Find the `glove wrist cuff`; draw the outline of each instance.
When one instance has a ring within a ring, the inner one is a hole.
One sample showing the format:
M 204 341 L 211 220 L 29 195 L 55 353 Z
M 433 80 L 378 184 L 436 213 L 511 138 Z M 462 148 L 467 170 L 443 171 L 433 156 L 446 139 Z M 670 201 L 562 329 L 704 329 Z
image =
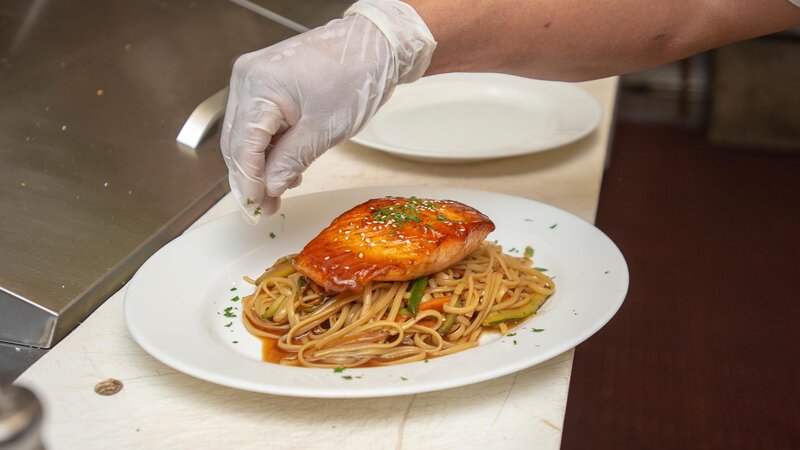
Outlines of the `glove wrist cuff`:
M 357 14 L 364 17 L 375 25 L 383 34 L 396 58 L 397 78 L 399 84 L 410 83 L 422 77 L 430 64 L 432 56 L 437 44 L 432 34 L 422 18 L 410 5 L 398 0 L 359 0 L 344 13 L 344 17 Z

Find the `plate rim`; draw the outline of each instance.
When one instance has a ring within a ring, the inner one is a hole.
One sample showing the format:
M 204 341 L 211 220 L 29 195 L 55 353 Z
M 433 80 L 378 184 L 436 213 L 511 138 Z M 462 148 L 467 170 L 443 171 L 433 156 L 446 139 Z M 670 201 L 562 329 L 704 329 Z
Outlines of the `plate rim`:
M 432 155 L 426 151 L 406 148 L 401 146 L 381 143 L 364 138 L 361 134 L 370 127 L 370 121 L 355 136 L 351 137 L 349 141 L 368 148 L 411 160 L 445 163 L 474 162 L 507 158 L 544 152 L 558 149 L 578 141 L 595 132 L 603 121 L 604 115 L 603 109 L 599 102 L 592 94 L 573 83 L 560 81 L 541 80 L 506 74 L 485 72 L 470 73 L 464 72 L 451 73 L 436 75 L 429 78 L 444 77 L 475 79 L 479 82 L 478 77 L 497 78 L 511 77 L 521 82 L 528 82 L 532 85 L 543 86 L 557 86 L 583 98 L 591 107 L 593 111 L 593 121 L 579 133 L 554 145 L 548 145 L 530 148 L 517 148 L 496 149 L 489 153 L 477 155 L 471 155 L 444 153 Z M 405 89 L 412 89 L 418 85 L 412 84 L 404 85 Z
M 542 364 L 574 348 L 596 333 L 614 317 L 624 303 L 629 287 L 629 270 L 623 254 L 612 240 L 601 230 L 589 222 L 567 211 L 533 199 L 497 192 L 465 188 L 433 186 L 376 186 L 343 189 L 305 194 L 285 199 L 308 198 L 322 194 L 379 192 L 382 196 L 388 190 L 426 189 L 432 191 L 458 191 L 465 194 L 472 193 L 489 194 L 517 201 L 523 200 L 568 216 L 592 228 L 608 244 L 624 270 L 619 274 L 622 290 L 614 296 L 614 300 L 603 316 L 599 317 L 580 333 L 562 341 L 552 349 L 538 353 L 536 358 L 523 358 L 504 365 L 470 375 L 433 381 L 427 380 L 421 386 L 416 383 L 385 385 L 373 387 L 340 386 L 335 389 L 317 386 L 306 386 L 288 391 L 279 386 L 266 383 L 258 383 L 242 378 L 236 379 L 227 374 L 207 371 L 179 358 L 151 343 L 139 325 L 131 322 L 132 293 L 136 293 L 144 273 L 143 269 L 153 260 L 157 260 L 159 254 L 164 255 L 184 237 L 210 226 L 220 226 L 223 222 L 240 219 L 237 212 L 224 215 L 186 232 L 162 247 L 145 262 L 128 284 L 124 299 L 124 313 L 126 326 L 135 342 L 150 356 L 173 369 L 196 378 L 224 386 L 253 392 L 293 397 L 316 398 L 377 398 L 430 392 L 470 385 L 500 377 Z M 330 371 L 325 369 L 278 366 L 281 370 L 298 371 Z M 233 352 L 228 352 L 244 360 L 244 364 L 259 367 L 268 363 L 248 359 Z M 402 366 L 388 366 L 368 369 L 383 370 Z M 531 364 L 531 359 L 538 361 Z

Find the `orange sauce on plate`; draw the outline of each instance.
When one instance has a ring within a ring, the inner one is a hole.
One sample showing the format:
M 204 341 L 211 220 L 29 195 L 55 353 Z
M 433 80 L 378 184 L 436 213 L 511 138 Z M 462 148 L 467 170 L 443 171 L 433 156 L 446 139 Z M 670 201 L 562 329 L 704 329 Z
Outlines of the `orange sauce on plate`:
M 262 341 L 262 360 L 266 362 L 276 363 L 280 363 L 283 358 L 292 356 L 295 354 L 286 352 L 280 349 L 277 344 L 277 339 L 264 337 L 259 339 Z

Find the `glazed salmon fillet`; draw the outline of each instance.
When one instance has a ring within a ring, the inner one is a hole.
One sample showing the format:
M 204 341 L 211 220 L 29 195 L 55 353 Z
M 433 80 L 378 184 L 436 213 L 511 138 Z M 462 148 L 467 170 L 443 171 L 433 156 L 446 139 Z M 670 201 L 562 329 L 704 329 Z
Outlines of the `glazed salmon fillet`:
M 294 265 L 299 271 L 329 292 L 362 291 L 368 281 L 401 281 L 410 280 L 442 270 L 458 262 L 478 247 L 495 226 L 488 217 L 471 207 L 455 201 L 396 197 L 386 197 L 369 200 L 347 211 L 338 217 L 324 230 L 307 244 L 294 260 Z

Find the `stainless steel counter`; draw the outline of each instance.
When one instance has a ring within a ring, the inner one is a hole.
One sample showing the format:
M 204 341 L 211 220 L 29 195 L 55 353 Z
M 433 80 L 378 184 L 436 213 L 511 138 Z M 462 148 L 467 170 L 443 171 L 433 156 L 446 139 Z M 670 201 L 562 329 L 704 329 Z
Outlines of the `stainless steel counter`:
M 175 138 L 183 123 L 197 103 L 226 85 L 235 56 L 290 37 L 294 32 L 227 1 L 120 1 L 36 0 L 29 2 L 0 1 L 0 342 L 50 348 L 128 279 L 148 256 L 182 231 L 227 191 L 226 171 L 218 149 L 218 134 L 212 135 L 194 151 L 176 143 Z M 298 1 L 262 1 L 258 3 L 313 27 L 339 14 L 349 2 Z
M 322 25 L 332 19 L 340 16 L 356 0 L 304 0 L 300 1 L 294 0 L 247 0 L 266 8 L 280 15 L 310 28 L 316 27 Z

